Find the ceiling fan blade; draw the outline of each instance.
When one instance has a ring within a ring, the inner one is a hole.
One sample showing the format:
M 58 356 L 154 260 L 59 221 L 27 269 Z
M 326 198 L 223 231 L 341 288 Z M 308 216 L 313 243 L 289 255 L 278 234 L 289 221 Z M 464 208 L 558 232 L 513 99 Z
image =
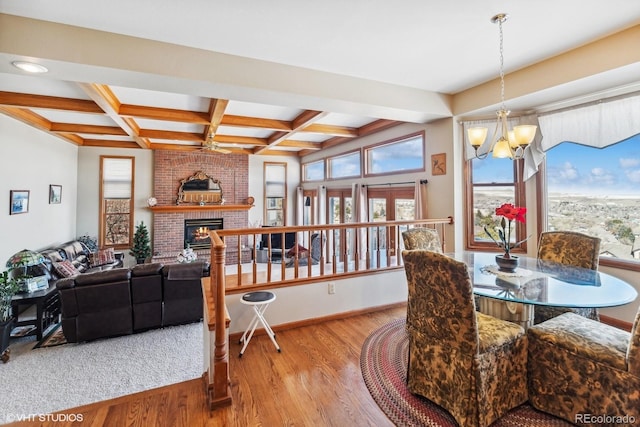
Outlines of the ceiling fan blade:
M 204 150 L 216 152 L 223 154 L 230 154 L 232 150 L 230 150 L 220 147 L 215 143 L 211 143 L 205 142 L 199 149 Z

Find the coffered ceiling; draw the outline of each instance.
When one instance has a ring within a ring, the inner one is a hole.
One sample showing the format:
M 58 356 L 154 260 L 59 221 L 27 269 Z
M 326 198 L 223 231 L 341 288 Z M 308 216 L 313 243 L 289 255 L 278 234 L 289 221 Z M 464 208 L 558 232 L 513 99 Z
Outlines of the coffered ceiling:
M 207 149 L 207 138 L 212 134 L 215 145 L 229 152 L 248 154 L 279 155 L 298 155 L 328 147 L 350 139 L 376 132 L 398 124 L 397 121 L 286 107 L 251 103 L 218 98 L 200 97 L 174 93 L 156 92 L 132 88 L 75 82 L 47 81 L 41 90 L 34 89 L 42 86 L 37 77 L 9 75 L 3 78 L 17 91 L 0 93 L 0 112 L 80 146 L 185 150 Z
M 509 75 L 550 59 L 640 25 L 640 2 L 628 0 L 576 0 L 527 2 L 462 0 L 448 3 L 413 0 L 386 1 L 380 0 L 329 0 L 312 4 L 295 0 L 275 0 L 271 2 L 138 0 L 85 1 L 69 0 L 0 0 L 0 112 L 79 146 L 122 147 L 149 149 L 200 150 L 211 133 L 214 145 L 235 153 L 301 156 L 406 122 L 423 123 L 464 113 L 490 113 L 497 103 L 498 31 L 489 19 L 499 11 L 511 14 L 505 26 L 505 69 Z M 593 58 L 593 62 L 576 63 L 575 72 L 544 85 L 528 77 L 517 91 L 507 79 L 507 96 L 511 110 L 533 110 L 608 90 L 635 91 L 640 87 L 640 61 L 626 58 L 607 68 L 598 66 L 604 58 Z M 462 108 L 457 98 L 491 83 L 485 104 Z M 10 65 L 14 60 L 27 60 L 45 65 L 50 73 L 30 76 Z

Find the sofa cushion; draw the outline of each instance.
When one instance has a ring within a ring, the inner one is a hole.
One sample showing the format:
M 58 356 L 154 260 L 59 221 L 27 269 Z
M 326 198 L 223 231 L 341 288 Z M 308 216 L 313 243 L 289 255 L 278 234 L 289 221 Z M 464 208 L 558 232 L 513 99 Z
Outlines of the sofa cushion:
M 74 266 L 72 262 L 68 260 L 62 261 L 53 263 L 53 267 L 58 274 L 62 277 L 72 277 L 80 274 L 80 271 Z
M 77 258 L 81 255 L 86 255 L 87 251 L 79 241 L 69 241 L 59 246 L 58 249 L 64 253 L 65 258 L 69 260 L 73 260 Z
M 108 249 L 99 250 L 95 252 L 89 254 L 89 261 L 91 267 L 96 267 L 101 266 L 106 264 L 110 264 L 115 262 L 115 254 L 113 248 L 106 248 Z
M 131 270 L 132 276 L 136 277 L 152 275 L 161 274 L 162 269 L 164 264 L 158 263 L 150 263 L 148 264 L 138 264 L 134 266 Z
M 46 263 L 48 259 L 49 263 L 60 262 L 66 259 L 62 255 L 57 249 L 46 249 L 48 250 L 41 251 L 40 253 L 45 259 Z
M 174 280 L 178 281 L 185 280 L 198 280 L 198 282 L 203 275 L 205 267 L 204 263 L 198 261 L 191 263 L 173 264 L 165 265 L 162 270 L 163 272 L 163 276 L 169 281 Z
M 103 270 L 90 273 L 87 273 L 76 276 L 75 281 L 76 286 L 82 286 L 122 281 L 128 281 L 131 274 L 130 270 L 125 268 L 120 268 L 118 269 Z

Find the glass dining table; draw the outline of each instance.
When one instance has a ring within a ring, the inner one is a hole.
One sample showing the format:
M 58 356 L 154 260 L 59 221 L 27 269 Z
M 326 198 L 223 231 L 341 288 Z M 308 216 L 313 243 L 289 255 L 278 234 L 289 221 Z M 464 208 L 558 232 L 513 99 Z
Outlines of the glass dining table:
M 633 302 L 638 294 L 634 287 L 625 281 L 603 272 L 520 256 L 518 268 L 513 272 L 504 272 L 499 270 L 495 260 L 495 253 L 471 252 L 466 251 L 446 254 L 454 259 L 464 262 L 468 267 L 474 295 L 484 298 L 477 298 L 479 311 L 507 320 L 517 322 L 526 328 L 532 325 L 535 306 L 577 307 L 590 307 L 597 308 L 618 306 Z

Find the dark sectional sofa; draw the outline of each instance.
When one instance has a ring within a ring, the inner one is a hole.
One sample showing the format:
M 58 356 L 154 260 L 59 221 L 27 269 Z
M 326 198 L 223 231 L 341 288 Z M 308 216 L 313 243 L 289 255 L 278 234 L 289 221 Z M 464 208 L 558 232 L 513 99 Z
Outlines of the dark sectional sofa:
M 92 255 L 88 248 L 78 240 L 70 241 L 58 246 L 43 250 L 39 252 L 44 257 L 44 263 L 35 266 L 29 267 L 28 272 L 31 276 L 46 276 L 50 284 L 64 277 L 55 269 L 55 264 L 65 261 L 69 261 L 80 273 L 87 273 L 117 268 L 121 268 L 123 265 L 124 254 L 116 251 L 113 255 L 113 260 L 100 265 L 91 262 Z
M 158 263 L 142 264 L 129 268 L 120 268 L 84 273 L 72 277 L 59 279 L 56 283 L 60 295 L 62 315 L 62 327 L 67 342 L 79 342 L 114 336 L 130 334 L 156 328 L 199 321 L 203 316 L 203 300 L 201 286 L 201 278 L 209 273 L 209 264 L 205 262 L 164 265 Z

